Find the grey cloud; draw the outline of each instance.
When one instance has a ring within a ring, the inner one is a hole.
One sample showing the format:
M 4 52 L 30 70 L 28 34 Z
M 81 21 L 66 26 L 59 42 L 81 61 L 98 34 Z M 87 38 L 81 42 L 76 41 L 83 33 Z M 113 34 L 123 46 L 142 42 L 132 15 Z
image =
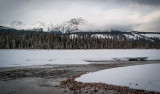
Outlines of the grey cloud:
M 107 3 L 109 1 L 114 3 L 117 4 L 131 4 L 136 3 L 140 5 L 145 5 L 158 6 L 160 5 L 160 0 L 107 0 Z
M 124 30 L 132 30 L 136 29 L 135 26 L 140 19 L 144 16 L 149 14 L 155 11 L 160 10 L 160 0 L 0 0 L 0 24 L 6 23 L 7 22 L 11 22 L 14 20 L 22 21 L 24 23 L 30 23 L 28 24 L 36 23 L 36 21 L 40 21 L 44 22 L 44 21 L 53 23 L 53 24 L 65 21 L 75 17 L 83 17 L 84 19 L 92 21 L 94 25 L 100 24 L 101 25 L 95 28 L 106 28 L 106 27 L 119 29 Z M 142 29 L 147 27 L 151 24 L 141 23 L 140 22 L 139 29 L 142 30 L 148 30 L 146 29 Z M 159 30 L 158 26 L 152 26 L 154 27 L 150 27 L 150 30 Z M 160 22 L 152 21 L 157 23 L 155 24 L 160 24 Z M 138 6 L 140 8 L 137 8 L 137 4 Z M 155 14 L 158 16 L 160 15 Z M 93 27 L 92 25 L 89 26 Z M 136 20 L 131 20 L 134 19 Z
M 30 1 L 31 0 L 0 0 L 0 23 L 3 23 L 8 22 L 12 20 L 14 20 L 20 17 L 20 16 L 24 16 L 25 14 L 24 6 L 25 8 L 26 6 Z
M 131 0 L 129 1 L 135 2 L 141 4 L 147 5 L 160 6 L 160 0 Z
M 160 32 L 159 25 L 160 27 L 160 11 L 156 11 L 158 12 L 155 12 L 148 16 L 144 17 L 146 19 L 141 20 L 143 21 L 139 23 L 141 24 L 139 24 L 134 28 L 137 30 L 143 31 L 154 32 Z

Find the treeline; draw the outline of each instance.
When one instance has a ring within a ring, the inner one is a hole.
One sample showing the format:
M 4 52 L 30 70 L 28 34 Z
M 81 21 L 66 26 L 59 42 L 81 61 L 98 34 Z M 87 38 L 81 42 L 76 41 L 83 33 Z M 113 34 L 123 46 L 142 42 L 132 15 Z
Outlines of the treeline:
M 140 40 L 134 41 L 136 40 L 129 40 L 122 38 L 116 39 L 118 38 L 107 38 L 89 37 L 85 36 L 87 35 L 79 36 L 75 36 L 75 35 L 71 37 L 70 35 L 61 35 L 52 33 L 36 32 L 30 32 L 22 31 L 16 32 L 6 31 L 4 32 L 0 32 L 0 49 L 153 49 L 151 48 L 159 49 L 160 47 L 160 41 L 154 41 Z

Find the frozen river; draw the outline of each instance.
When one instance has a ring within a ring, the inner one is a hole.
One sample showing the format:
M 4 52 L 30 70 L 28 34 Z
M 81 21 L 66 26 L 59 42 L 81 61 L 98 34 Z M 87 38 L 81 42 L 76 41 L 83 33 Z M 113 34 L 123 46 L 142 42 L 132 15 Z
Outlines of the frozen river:
M 125 50 L 121 49 L 114 50 L 116 49 L 107 50 L 109 49 L 97 50 L 11 50 L 13 49 L 7 50 L 2 50 L 4 49 L 0 50 L 0 67 L 6 67 L 25 66 L 37 65 L 54 64 L 86 64 L 90 63 L 85 61 L 89 60 L 102 61 L 113 60 L 113 58 L 117 58 L 132 57 L 148 57 L 148 60 L 160 60 L 160 50 L 153 50 L 149 49 L 145 50 L 141 49 L 137 50 L 138 49 L 129 49 Z
M 160 74 L 159 76 L 160 70 L 160 64 L 148 64 L 144 65 L 137 65 L 133 66 L 123 67 L 108 69 L 96 72 L 85 74 L 80 77 L 75 79 L 76 81 L 85 82 L 90 82 L 90 83 L 94 82 L 98 83 L 100 82 L 114 85 L 127 86 L 131 88 L 137 89 L 141 89 L 151 91 L 155 91 L 160 92 Z

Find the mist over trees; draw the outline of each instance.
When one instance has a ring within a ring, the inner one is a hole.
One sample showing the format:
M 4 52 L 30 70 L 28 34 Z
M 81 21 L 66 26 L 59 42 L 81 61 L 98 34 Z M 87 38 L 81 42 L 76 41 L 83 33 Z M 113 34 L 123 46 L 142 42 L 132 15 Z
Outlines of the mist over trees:
M 159 49 L 160 47 L 160 39 L 156 39 L 155 37 L 155 41 L 149 41 L 145 39 L 138 38 L 137 40 L 129 40 L 124 36 L 122 36 L 116 37 L 116 35 L 112 38 L 106 38 L 90 37 L 86 35 L 80 36 L 73 35 L 72 37 L 68 34 L 63 34 L 65 35 L 50 33 L 42 32 L 18 31 L 1 31 L 0 34 L 0 49 L 150 49 L 154 48 L 155 49 Z

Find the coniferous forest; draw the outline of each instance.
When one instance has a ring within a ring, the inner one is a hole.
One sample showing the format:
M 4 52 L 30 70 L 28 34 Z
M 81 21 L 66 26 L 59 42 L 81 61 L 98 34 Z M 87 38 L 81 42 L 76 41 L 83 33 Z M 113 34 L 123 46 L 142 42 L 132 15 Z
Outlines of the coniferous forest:
M 150 41 L 143 39 L 133 40 L 129 40 L 125 37 L 124 36 L 116 38 L 103 38 L 93 37 L 89 37 L 86 35 L 81 36 L 73 35 L 72 36 L 68 34 L 59 34 L 43 32 L 29 31 L 1 31 L 0 34 L 0 49 L 159 49 L 160 47 L 160 40 L 158 39 L 154 41 Z

